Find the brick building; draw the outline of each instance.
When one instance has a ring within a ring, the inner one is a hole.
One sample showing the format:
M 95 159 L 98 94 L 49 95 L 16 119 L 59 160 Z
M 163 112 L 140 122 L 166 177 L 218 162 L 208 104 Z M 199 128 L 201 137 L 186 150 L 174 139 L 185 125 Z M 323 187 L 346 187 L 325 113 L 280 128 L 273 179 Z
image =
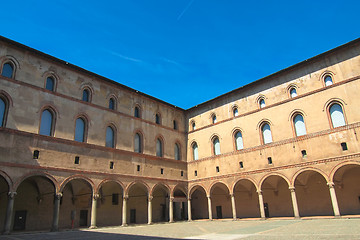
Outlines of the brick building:
M 360 129 L 360 114 L 358 93 L 360 89 L 360 38 L 196 106 L 185 110 L 8 39 L 0 37 L 0 225 L 5 233 L 15 230 L 65 229 L 70 227 L 125 225 L 132 223 L 144 223 L 215 218 L 243 218 L 298 217 L 323 215 L 336 216 L 360 214 L 360 149 L 358 136 Z

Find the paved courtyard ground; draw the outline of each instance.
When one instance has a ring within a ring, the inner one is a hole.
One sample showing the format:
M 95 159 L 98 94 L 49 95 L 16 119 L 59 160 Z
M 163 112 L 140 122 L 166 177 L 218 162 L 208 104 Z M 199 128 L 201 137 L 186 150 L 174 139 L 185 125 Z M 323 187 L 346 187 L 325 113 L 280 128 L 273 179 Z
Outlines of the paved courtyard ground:
M 360 239 L 360 218 L 354 218 L 350 219 L 343 218 L 339 219 L 325 219 L 291 220 L 281 219 L 259 220 L 241 220 L 235 221 L 225 220 L 203 221 L 183 222 L 146 225 L 142 225 L 123 227 L 110 227 L 94 229 L 84 229 L 69 231 L 34 233 L 15 233 L 5 236 L 0 236 L 0 240 L 72 240 L 76 239 L 95 240 L 110 240 L 121 239 L 140 240 L 193 239 L 228 240 L 243 239 L 247 240 L 264 239 L 289 239 L 293 240 L 300 239 Z

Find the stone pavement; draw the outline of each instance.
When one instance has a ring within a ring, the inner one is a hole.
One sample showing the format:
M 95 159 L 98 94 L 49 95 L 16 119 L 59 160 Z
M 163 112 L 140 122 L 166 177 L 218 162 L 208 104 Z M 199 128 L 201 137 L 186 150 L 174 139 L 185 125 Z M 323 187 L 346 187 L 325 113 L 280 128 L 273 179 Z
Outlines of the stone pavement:
M 70 231 L 35 233 L 16 233 L 6 236 L 0 236 L 0 240 L 72 240 L 76 239 L 97 240 L 113 240 L 118 239 L 141 240 L 192 239 L 207 239 L 211 240 L 216 239 L 230 240 L 241 239 L 249 240 L 264 239 L 289 239 L 293 240 L 302 239 L 360 239 L 360 218 L 354 218 L 350 219 L 344 218 L 339 219 L 320 219 L 298 220 L 281 219 L 259 220 L 241 220 L 235 221 L 225 220 L 203 221 L 168 223 L 148 225 L 140 225 L 125 227 L 109 227 L 94 229 L 82 229 Z

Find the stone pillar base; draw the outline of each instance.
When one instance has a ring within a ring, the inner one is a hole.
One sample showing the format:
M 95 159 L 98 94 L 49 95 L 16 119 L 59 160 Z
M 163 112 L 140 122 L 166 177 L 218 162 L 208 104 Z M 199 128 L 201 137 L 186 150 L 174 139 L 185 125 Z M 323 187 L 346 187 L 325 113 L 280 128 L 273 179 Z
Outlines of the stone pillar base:
M 88 228 L 92 229 L 96 229 L 98 227 L 96 226 L 91 226 Z

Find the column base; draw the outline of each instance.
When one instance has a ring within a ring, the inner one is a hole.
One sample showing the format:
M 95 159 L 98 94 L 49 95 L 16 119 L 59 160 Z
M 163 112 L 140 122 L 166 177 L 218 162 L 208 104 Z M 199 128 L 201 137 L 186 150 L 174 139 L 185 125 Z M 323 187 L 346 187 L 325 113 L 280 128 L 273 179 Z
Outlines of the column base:
M 233 221 L 237 221 L 237 218 L 233 218 Z
M 127 227 L 129 225 L 125 223 L 125 224 L 120 225 L 123 227 Z
M 264 217 L 263 219 L 263 217 L 259 220 L 265 220 L 268 219 Z
M 336 215 L 333 217 L 337 219 L 341 218 L 341 215 Z
M 189 219 L 186 221 L 191 222 L 194 220 L 190 219 L 189 221 Z
M 10 233 L 10 231 L 5 231 L 4 230 L 3 235 L 9 235 Z
M 59 231 L 58 227 L 54 227 L 56 228 L 51 228 L 50 232 L 51 230 L 51 232 L 55 232 Z
M 176 221 L 172 220 L 170 221 L 168 222 L 170 223 L 174 223 Z
M 98 227 L 96 226 L 91 226 L 88 228 L 92 229 L 96 229 Z
M 294 219 L 296 220 L 300 220 L 302 218 L 299 216 L 295 216 Z
M 146 224 L 151 225 L 154 223 L 150 222 L 149 224 L 149 222 Z

